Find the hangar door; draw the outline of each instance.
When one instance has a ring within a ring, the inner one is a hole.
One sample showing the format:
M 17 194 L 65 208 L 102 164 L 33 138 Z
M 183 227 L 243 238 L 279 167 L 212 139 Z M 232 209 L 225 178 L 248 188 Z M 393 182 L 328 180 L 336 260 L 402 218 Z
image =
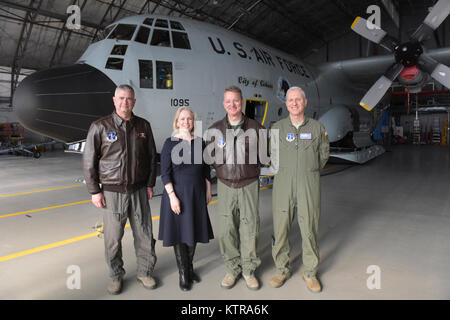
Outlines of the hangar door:
M 264 100 L 254 99 L 246 99 L 245 103 L 244 114 L 248 117 L 257 121 L 262 125 L 264 125 L 265 118 L 267 113 L 268 101 Z

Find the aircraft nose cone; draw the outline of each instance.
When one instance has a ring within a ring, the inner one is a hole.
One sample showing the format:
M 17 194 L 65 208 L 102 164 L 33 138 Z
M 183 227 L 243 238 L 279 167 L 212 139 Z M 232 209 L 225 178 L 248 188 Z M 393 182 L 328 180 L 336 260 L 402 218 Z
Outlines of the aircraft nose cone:
M 27 129 L 66 143 L 84 140 L 90 125 L 93 121 L 112 112 L 114 108 L 112 100 L 116 86 L 105 74 L 91 66 L 84 64 L 78 64 L 72 66 L 57 68 L 36 72 L 24 79 L 15 91 L 13 99 L 13 105 L 19 120 Z

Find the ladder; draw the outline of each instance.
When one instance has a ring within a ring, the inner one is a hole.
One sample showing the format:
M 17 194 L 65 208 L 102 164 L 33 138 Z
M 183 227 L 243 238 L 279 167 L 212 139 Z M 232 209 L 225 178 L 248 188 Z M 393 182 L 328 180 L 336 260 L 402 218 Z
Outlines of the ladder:
M 420 144 L 421 142 L 421 135 L 420 122 L 418 118 L 416 119 L 414 119 L 413 126 L 413 144 Z
M 435 117 L 433 118 L 432 129 L 432 143 L 435 144 L 440 144 L 441 140 L 440 124 L 440 120 L 439 117 Z

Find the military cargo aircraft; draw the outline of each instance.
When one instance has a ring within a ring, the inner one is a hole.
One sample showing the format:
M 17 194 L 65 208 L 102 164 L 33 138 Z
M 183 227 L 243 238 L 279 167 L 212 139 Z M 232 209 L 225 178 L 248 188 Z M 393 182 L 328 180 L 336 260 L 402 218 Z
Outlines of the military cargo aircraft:
M 37 72 L 24 79 L 16 90 L 13 100 L 20 121 L 26 128 L 52 138 L 73 145 L 71 150 L 80 152 L 91 122 L 113 111 L 112 97 L 117 84 L 128 84 L 134 87 L 137 101 L 134 110 L 135 114 L 148 120 L 151 124 L 159 153 L 165 138 L 172 134 L 172 119 L 179 106 L 193 107 L 202 125 L 197 134 L 201 135 L 212 123 L 224 117 L 225 113 L 222 104 L 224 87 L 235 84 L 242 89 L 244 97 L 243 112 L 269 128 L 271 124 L 288 115 L 285 105 L 286 90 L 291 86 L 303 87 L 308 100 L 306 115 L 318 120 L 326 127 L 332 148 L 332 156 L 357 163 L 363 163 L 383 153 L 384 149 L 372 141 L 370 135 L 375 125 L 371 113 L 358 106 L 359 100 L 370 86 L 394 61 L 394 56 L 381 56 L 362 58 L 311 66 L 290 55 L 237 33 L 207 23 L 186 19 L 154 15 L 138 15 L 124 18 L 108 26 L 100 39 L 90 45 L 74 65 L 49 69 Z M 425 57 L 434 61 L 450 61 L 450 48 L 430 50 Z M 376 98 L 363 101 L 365 105 L 376 104 L 386 91 L 370 89 L 369 96 L 376 90 Z M 364 29 L 361 18 L 353 27 L 355 31 Z M 449 0 L 440 0 L 439 5 L 449 6 Z

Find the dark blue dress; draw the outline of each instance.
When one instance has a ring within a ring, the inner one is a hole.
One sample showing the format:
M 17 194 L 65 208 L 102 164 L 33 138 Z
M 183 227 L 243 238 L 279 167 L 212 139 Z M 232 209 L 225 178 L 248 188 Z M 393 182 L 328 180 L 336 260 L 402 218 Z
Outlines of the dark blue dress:
M 173 246 L 177 244 L 185 243 L 189 246 L 194 246 L 197 242 L 204 243 L 208 243 L 210 239 L 214 238 L 206 203 L 206 184 L 205 179 L 210 180 L 210 170 L 209 166 L 205 164 L 202 157 L 205 144 L 201 138 L 196 138 L 190 142 L 173 137 L 171 137 L 165 140 L 161 154 L 161 178 L 164 185 L 170 182 L 173 184 L 175 193 L 180 201 L 181 212 L 178 216 L 171 209 L 169 197 L 164 187 L 162 198 L 160 211 L 159 234 L 158 239 L 163 241 L 163 246 Z

